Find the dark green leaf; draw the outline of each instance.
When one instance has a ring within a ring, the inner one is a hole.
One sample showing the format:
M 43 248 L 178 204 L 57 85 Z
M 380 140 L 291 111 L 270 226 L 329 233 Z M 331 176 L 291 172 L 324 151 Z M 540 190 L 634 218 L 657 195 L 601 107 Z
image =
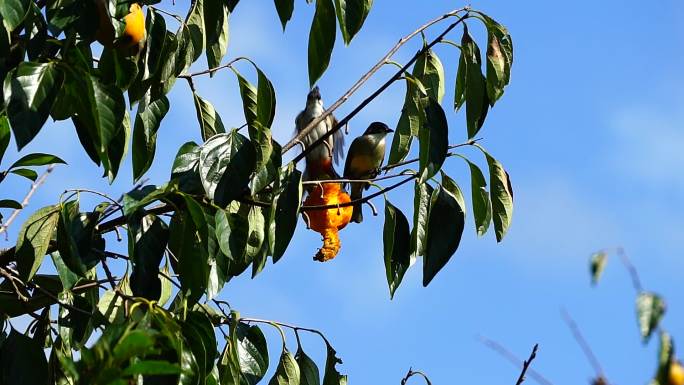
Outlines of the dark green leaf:
M 309 36 L 308 55 L 308 67 L 310 86 L 313 86 L 320 78 L 328 67 L 334 46 L 336 34 L 336 19 L 335 10 L 332 0 L 316 0 L 316 8 Z
M 221 119 L 218 113 L 210 102 L 204 99 L 195 93 L 193 93 L 194 102 L 198 121 L 200 126 L 201 137 L 206 141 L 220 133 L 225 133 L 225 129 Z
M 458 248 L 464 228 L 465 220 L 465 208 L 461 206 L 459 199 L 444 187 L 440 186 L 432 192 L 429 215 L 427 243 L 425 251 L 423 271 L 423 285 L 427 286 L 435 276 L 446 264 Z
M 30 0 L 3 0 L 0 4 L 0 13 L 4 26 L 8 31 L 12 31 L 22 24 L 29 10 L 32 3 Z
M 30 338 L 12 329 L 8 337 L 2 344 L 0 348 L 0 383 L 8 385 L 25 385 L 23 384 L 39 385 L 48 384 L 48 369 L 47 360 L 42 345 Z
M 229 11 L 227 5 L 224 5 L 224 1 L 218 0 L 204 0 L 204 18 L 206 38 L 206 51 L 207 63 L 209 68 L 214 68 L 220 65 L 221 61 L 227 50 L 229 34 Z
M 35 182 L 37 180 L 38 176 L 37 172 L 31 169 L 19 168 L 21 169 L 15 169 L 10 171 L 10 173 L 24 177 L 30 180 Z
M 266 187 L 278 178 L 279 171 L 282 165 L 281 147 L 275 140 L 271 140 L 271 146 L 273 149 L 269 160 L 256 174 L 253 179 L 251 188 L 252 194 L 255 194 L 262 191 Z
M 162 55 L 165 49 L 166 35 L 167 31 L 164 17 L 157 12 L 154 8 L 147 9 L 146 24 L 146 35 L 147 33 L 145 48 L 143 64 L 144 65 L 143 72 L 141 79 L 143 81 L 153 78 L 161 68 L 163 64 L 163 59 Z
M 10 134 L 10 125 L 7 116 L 3 114 L 4 115 L 0 115 L 0 164 L 2 161 L 2 159 L 9 144 L 11 135 Z
M 274 204 L 276 204 L 275 221 L 275 236 L 273 252 L 273 263 L 277 262 L 284 254 L 294 234 L 297 225 L 303 189 L 302 188 L 302 173 L 296 169 L 292 163 L 281 169 L 281 175 L 279 185 L 279 192 L 274 200 Z
M 335 6 L 340 28 L 345 44 L 349 44 L 353 38 L 361 28 L 372 6 L 373 0 L 335 0 Z
M 46 121 L 64 80 L 63 72 L 58 69 L 56 63 L 36 63 L 24 62 L 19 65 L 12 75 L 8 75 L 5 81 L 5 98 L 10 98 L 7 102 L 7 113 L 18 148 L 21 149 L 35 137 Z
M 10 169 L 18 167 L 35 166 L 39 166 L 58 163 L 67 164 L 63 160 L 56 156 L 48 154 L 38 153 L 32 153 L 34 154 L 29 154 L 21 158 L 15 162 L 10 166 Z
M 127 376 L 130 375 L 167 375 L 178 374 L 181 372 L 181 368 L 176 364 L 160 360 L 143 360 L 134 363 L 125 369 L 122 374 Z
M 300 369 L 293 355 L 286 349 L 284 349 L 281 356 L 275 373 L 269 382 L 269 385 L 300 385 Z
M 461 157 L 468 163 L 471 174 L 471 188 L 474 218 L 476 229 L 478 236 L 483 236 L 487 231 L 492 220 L 492 206 L 487 188 L 487 184 L 484 175 L 478 166 L 464 157 Z
M 186 24 L 189 31 L 189 35 L 192 48 L 191 62 L 197 60 L 203 51 L 206 43 L 206 35 L 204 17 L 205 12 L 204 9 L 204 0 L 192 0 L 190 9 L 186 19 Z
M 288 21 L 291 19 L 293 13 L 294 7 L 294 0 L 274 0 L 276 9 L 284 31 Z
M 511 69 L 513 62 L 513 44 L 512 39 L 507 29 L 490 17 L 480 12 L 478 12 L 483 19 L 488 31 L 487 71 L 487 89 L 490 101 L 492 106 L 502 95 L 504 91 L 504 87 L 510 83 Z
M 9 208 L 16 209 L 18 210 L 23 208 L 22 204 L 14 200 L 7 199 L 4 199 L 0 200 L 0 208 Z
M 166 96 L 162 96 L 161 98 L 148 103 L 145 97 L 140 104 L 136 116 L 133 134 L 133 149 L 132 153 L 133 163 L 133 174 L 135 180 L 139 179 L 149 168 L 152 164 L 156 149 L 156 144 L 157 132 L 163 119 L 168 111 L 170 106 Z
M 427 50 L 418 57 L 413 70 L 413 76 L 421 82 L 426 89 L 428 96 L 429 96 L 441 104 L 445 91 L 445 77 L 443 65 L 435 52 L 431 50 Z
M 79 275 L 85 277 L 90 269 L 97 265 L 104 250 L 105 242 L 102 236 L 95 231 L 96 224 L 99 218 L 99 213 L 83 213 L 79 211 L 79 205 L 78 201 L 70 201 L 61 205 L 59 219 L 57 227 L 57 246 L 64 263 L 68 266 L 70 270 Z
M 336 352 L 330 345 L 327 345 L 327 354 L 323 385 L 347 385 L 347 375 L 343 375 L 336 369 L 336 365 L 342 363 L 341 359 L 337 357 Z
M 250 326 L 240 323 L 237 328 L 236 334 L 239 365 L 242 379 L 241 383 L 246 382 L 246 385 L 256 385 L 265 375 L 267 371 L 269 363 L 267 344 L 266 340 L 260 328 L 256 326 Z
M 412 265 L 418 256 L 424 256 L 427 243 L 429 214 L 431 198 L 434 189 L 429 184 L 416 182 L 415 186 L 414 203 L 413 229 L 411 235 L 411 263 Z
M 664 331 L 660 331 L 660 340 L 658 354 L 658 366 L 655 377 L 648 385 L 674 385 L 670 380 L 670 376 L 671 366 L 676 362 L 675 359 L 674 343 L 670 335 Z
M 255 155 L 254 148 L 247 138 L 235 131 L 228 134 L 220 134 L 213 137 L 202 146 L 199 162 L 199 172 L 205 192 L 209 198 L 214 200 L 217 205 L 224 207 L 233 200 L 244 194 L 255 166 Z
M 24 282 L 29 282 L 40 266 L 47 251 L 58 221 L 60 207 L 56 205 L 44 207 L 32 214 L 22 226 L 17 237 L 16 252 L 17 266 L 20 276 Z
M 54 298 L 36 290 L 32 295 L 29 296 L 29 300 L 26 302 L 17 298 L 13 284 L 5 279 L 0 285 L 0 315 L 5 314 L 11 318 L 26 314 L 57 303 Z M 36 274 L 33 278 L 33 282 L 54 295 L 60 293 L 63 289 L 59 278 L 54 275 L 46 275 Z
M 659 296 L 653 293 L 641 292 L 636 299 L 637 315 L 641 335 L 644 343 L 648 342 L 652 334 L 657 328 L 666 310 L 666 305 L 664 300 Z
M 190 194 L 203 194 L 204 191 L 199 173 L 199 156 L 201 149 L 195 142 L 186 142 L 179 150 L 174 161 L 171 178 L 177 180 L 180 191 Z
M 217 344 L 212 323 L 208 317 L 202 312 L 196 311 L 188 312 L 186 319 L 182 326 L 182 331 L 185 338 L 188 342 L 190 348 L 197 361 L 199 372 L 197 375 L 200 379 L 204 379 L 214 366 L 214 361 L 218 354 L 216 347 Z
M 305 353 L 300 345 L 295 355 L 295 359 L 300 369 L 301 376 L 300 385 L 321 385 L 320 376 L 318 368 L 314 361 Z
M 265 236 L 264 230 L 264 217 L 261 208 L 246 204 L 242 204 L 237 202 L 233 202 L 224 210 L 218 210 L 216 214 L 216 233 L 221 251 L 227 256 L 230 261 L 230 275 L 235 276 L 241 274 L 253 261 L 255 257 L 259 256 Z
M 385 219 L 383 235 L 384 255 L 385 270 L 391 298 L 393 297 L 396 290 L 400 285 L 404 275 L 411 263 L 410 236 L 410 230 L 408 220 L 401 211 L 386 200 L 385 203 Z
M 421 127 L 425 119 L 424 107 L 427 93 L 420 80 L 412 75 L 405 74 L 407 86 L 406 93 L 401 115 L 394 133 L 389 157 L 388 164 L 394 164 L 403 161 L 409 152 L 413 138 L 418 136 Z
M 419 135 L 420 146 L 419 150 L 420 178 L 420 182 L 425 182 L 436 174 L 441 168 L 447 156 L 448 148 L 448 125 L 445 113 L 439 103 L 432 98 L 429 98 L 425 111 L 426 120 L 420 130 Z
M 597 284 L 599 280 L 607 262 L 608 255 L 604 251 L 600 251 L 591 255 L 590 262 L 590 266 L 591 280 L 593 285 Z
M 473 138 L 479 131 L 483 125 L 488 112 L 489 104 L 489 98 L 487 92 L 487 82 L 482 73 L 482 66 L 481 56 L 479 48 L 468 32 L 467 26 L 465 27 L 461 45 L 462 48 L 461 53 L 463 59 L 462 63 L 466 63 L 465 85 L 466 115 L 468 134 L 469 138 Z M 459 90 L 457 90 L 457 99 L 458 95 Z
M 491 189 L 490 196 L 492 204 L 493 218 L 497 241 L 501 242 L 510 227 L 513 211 L 513 194 L 512 187 L 509 176 L 501 164 L 480 146 L 477 147 L 482 150 L 486 157 L 488 163 L 490 176 L 490 187 Z
M 98 69 L 101 75 L 102 82 L 109 85 L 115 85 L 122 90 L 127 90 L 136 79 L 139 70 L 136 56 L 128 56 L 116 49 L 110 48 L 105 48 L 102 52 L 98 65 Z
M 74 285 L 80 280 L 80 277 L 76 274 L 69 270 L 58 251 L 56 251 L 50 254 L 52 260 L 59 277 L 59 279 L 64 289 L 71 290 Z
M 148 215 L 140 219 L 136 218 L 129 218 L 128 222 L 129 242 L 129 257 L 133 267 L 130 279 L 130 284 L 133 295 L 137 297 L 141 297 L 156 301 L 161 297 L 161 281 L 159 277 L 159 266 L 167 245 L 169 237 L 168 225 L 155 215 Z

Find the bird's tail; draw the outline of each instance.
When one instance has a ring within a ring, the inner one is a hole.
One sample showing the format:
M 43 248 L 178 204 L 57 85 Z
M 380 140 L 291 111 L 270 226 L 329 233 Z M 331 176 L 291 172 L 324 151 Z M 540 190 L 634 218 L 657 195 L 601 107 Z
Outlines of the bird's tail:
M 350 197 L 352 201 L 357 200 L 362 198 L 363 184 L 359 183 L 351 183 L 351 193 Z M 358 203 L 353 205 L 353 211 L 351 221 L 357 223 L 361 223 L 363 220 L 363 216 L 362 209 L 363 203 Z

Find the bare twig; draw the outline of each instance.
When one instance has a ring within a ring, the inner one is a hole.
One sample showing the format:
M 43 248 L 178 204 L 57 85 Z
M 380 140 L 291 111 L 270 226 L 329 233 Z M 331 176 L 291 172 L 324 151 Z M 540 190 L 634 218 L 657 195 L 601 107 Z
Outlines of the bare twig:
M 535 344 L 529 357 L 526 361 L 523 362 L 523 368 L 515 385 L 519 385 L 523 383 L 525 379 L 525 375 L 532 361 L 535 359 L 538 348 L 538 344 Z
M 219 70 L 232 67 L 233 64 L 240 60 L 250 60 L 245 57 L 237 57 L 227 63 L 214 68 L 209 69 L 193 73 L 180 75 L 179 74 L 178 78 L 190 79 L 193 77 L 209 74 L 213 73 Z
M 402 379 L 400 384 L 402 385 L 406 385 L 406 384 L 410 378 L 416 375 L 420 376 L 424 379 L 427 384 L 431 384 L 426 374 L 421 371 L 415 371 L 411 368 L 410 367 L 407 373 L 403 379 Z
M 621 261 L 628 271 L 632 280 L 632 284 L 634 288 L 637 293 L 641 293 L 643 291 L 643 287 L 637 270 L 627 255 L 623 247 L 616 247 L 616 253 Z
M 380 169 L 383 171 L 388 171 L 392 169 L 410 164 L 418 162 L 420 158 L 415 158 L 400 162 L 385 166 Z M 472 139 L 462 143 L 448 146 L 448 149 L 453 149 L 461 147 L 470 146 L 474 145 L 483 138 L 478 138 L 476 139 Z M 457 154 L 452 153 L 448 153 L 446 157 L 451 157 Z
M 304 158 L 307 153 L 324 141 L 335 132 L 341 128 L 346 126 L 352 118 L 393 83 L 400 78 L 407 69 L 417 60 L 420 55 L 428 50 L 444 38 L 444 36 L 459 24 L 469 17 L 469 7 L 465 7 L 460 9 L 449 12 L 427 23 L 408 35 L 404 37 L 377 63 L 365 74 L 340 98 L 318 117 L 312 121 L 282 148 L 282 153 L 285 153 L 295 146 L 296 143 L 308 135 L 316 126 L 330 115 L 345 102 L 382 67 L 389 62 L 393 55 L 407 42 L 433 25 L 445 19 L 456 16 L 462 12 L 466 12 L 466 14 L 450 25 L 434 40 L 423 48 L 415 55 L 383 85 L 361 103 L 350 113 L 341 120 L 330 130 L 326 134 L 322 136 L 294 159 L 295 163 Z
M 261 323 L 275 325 L 286 328 L 291 329 L 295 331 L 304 331 L 316 334 L 320 336 L 328 346 L 332 346 L 328 340 L 323 333 L 318 330 L 309 328 L 302 327 L 280 322 L 260 319 L 252 318 L 240 318 L 239 320 L 246 323 Z
M 8 228 L 16 218 L 23 209 L 28 205 L 31 198 L 35 193 L 39 187 L 43 184 L 49 175 L 54 169 L 55 165 L 51 164 L 47 168 L 43 174 L 32 184 L 30 189 L 26 195 L 21 203 L 22 207 L 21 209 L 15 209 L 5 223 L 0 226 L 0 233 L 5 232 L 6 241 L 8 236 L 6 232 Z
M 523 367 L 524 361 L 515 355 L 509 350 L 503 346 L 499 343 L 495 341 L 479 335 L 479 340 L 486 346 L 494 351 L 506 359 L 514 365 L 518 367 Z M 554 385 L 551 381 L 547 379 L 538 372 L 528 366 L 527 372 L 531 378 L 540 384 L 545 385 Z
M 570 315 L 564 308 L 560 311 L 565 322 L 571 331 L 574 338 L 580 346 L 584 353 L 590 364 L 593 368 L 595 372 L 597 377 L 601 377 L 605 379 L 604 372 L 596 356 L 590 346 L 586 340 L 583 336 L 579 328 L 576 323 Z

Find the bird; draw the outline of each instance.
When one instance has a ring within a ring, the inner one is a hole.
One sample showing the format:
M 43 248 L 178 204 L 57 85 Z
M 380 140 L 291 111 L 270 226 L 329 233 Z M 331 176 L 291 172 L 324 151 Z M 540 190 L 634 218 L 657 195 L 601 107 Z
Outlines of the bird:
M 352 180 L 371 179 L 375 178 L 379 174 L 385 155 L 386 139 L 386 135 L 394 131 L 382 122 L 372 122 L 363 134 L 354 139 L 350 147 L 346 158 L 344 172 L 344 178 Z M 362 192 L 371 185 L 367 182 L 351 182 L 351 201 L 362 199 Z M 358 223 L 363 222 L 362 207 L 362 203 L 356 203 L 353 207 L 352 221 Z
M 322 143 L 317 146 L 306 155 L 306 164 L 303 179 L 308 180 L 339 179 L 339 174 L 335 171 L 333 162 L 338 165 L 343 154 L 344 140 L 344 133 L 340 130 L 338 130 Z M 298 114 L 295 120 L 296 131 L 295 135 L 300 133 L 312 121 L 322 115 L 325 110 L 319 89 L 316 85 L 308 94 L 305 109 Z M 339 123 L 331 113 L 301 140 L 306 149 L 327 132 Z

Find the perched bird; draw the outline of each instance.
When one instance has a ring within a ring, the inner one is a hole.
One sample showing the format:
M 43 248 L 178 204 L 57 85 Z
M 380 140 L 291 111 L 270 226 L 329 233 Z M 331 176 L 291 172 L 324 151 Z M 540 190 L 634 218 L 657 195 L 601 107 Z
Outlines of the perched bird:
M 385 156 L 386 136 L 389 133 L 394 131 L 385 124 L 380 122 L 372 122 L 363 135 L 356 138 L 352 143 L 349 149 L 346 159 L 344 173 L 344 179 L 372 179 L 376 177 L 380 171 Z M 366 182 L 355 182 L 351 184 L 351 200 L 361 199 L 363 190 L 368 188 L 370 184 Z M 356 203 L 353 208 L 352 221 L 357 223 L 361 223 L 363 219 L 361 203 Z
M 333 179 L 340 178 L 334 168 L 333 163 L 339 163 L 343 151 L 344 141 L 344 135 L 342 131 L 338 130 L 306 155 L 306 166 L 304 174 L 304 180 L 310 180 Z M 308 93 L 305 109 L 298 114 L 295 121 L 297 134 L 307 126 L 312 121 L 323 114 L 324 110 L 323 103 L 318 86 L 314 88 Z M 307 135 L 303 138 L 302 142 L 307 148 L 337 124 L 337 121 L 332 114 L 322 121 Z

